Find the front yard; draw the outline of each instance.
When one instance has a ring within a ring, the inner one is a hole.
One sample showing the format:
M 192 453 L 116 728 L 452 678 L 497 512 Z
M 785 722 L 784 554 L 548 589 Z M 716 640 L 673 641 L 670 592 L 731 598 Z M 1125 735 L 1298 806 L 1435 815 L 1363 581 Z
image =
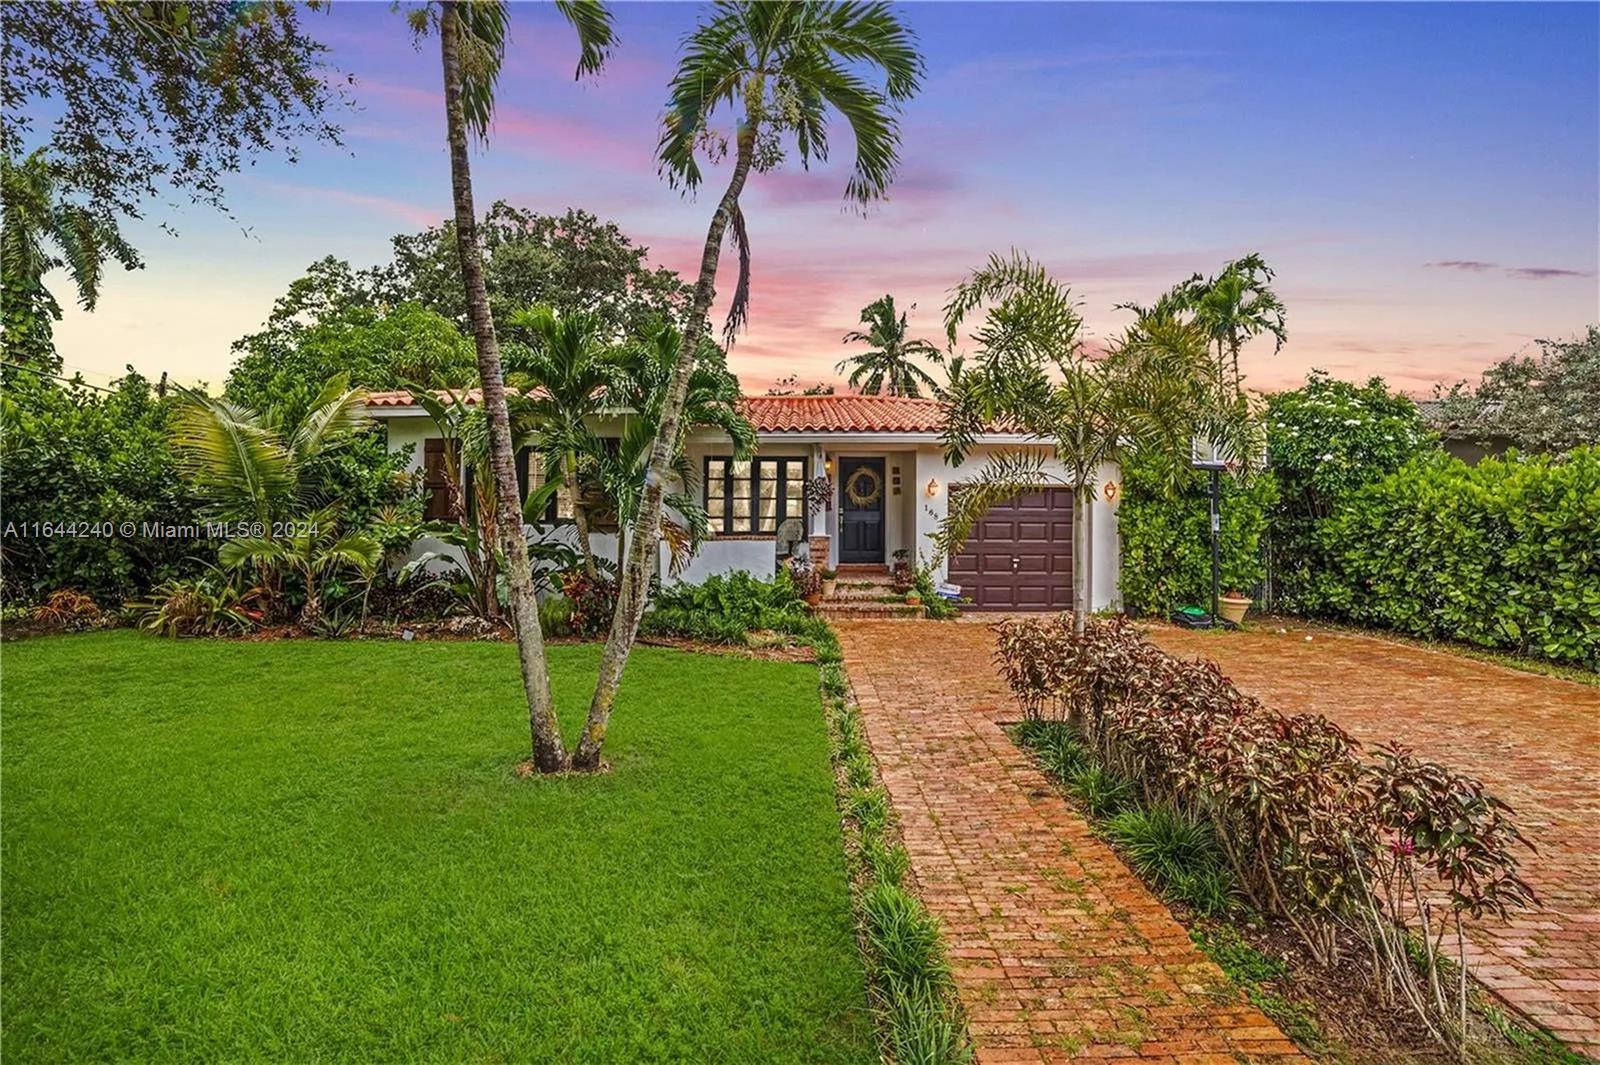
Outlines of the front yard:
M 513 772 L 527 745 L 514 647 L 497 643 L 174 642 L 116 632 L 26 641 L 5 646 L 3 1053 L 18 1060 L 194 1059 L 871 1061 L 876 1057 L 850 908 L 815 670 L 805 666 L 641 648 L 632 660 L 606 753 L 614 769 L 602 777 L 525 781 Z M 552 648 L 557 701 L 575 720 L 593 682 L 596 648 Z

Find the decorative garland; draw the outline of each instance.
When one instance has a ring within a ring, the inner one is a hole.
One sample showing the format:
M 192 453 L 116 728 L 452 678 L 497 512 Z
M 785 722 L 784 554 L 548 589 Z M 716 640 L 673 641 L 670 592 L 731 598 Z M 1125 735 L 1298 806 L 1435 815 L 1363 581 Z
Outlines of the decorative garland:
M 845 495 L 851 503 L 858 507 L 868 507 L 878 502 L 882 494 L 882 479 L 871 467 L 859 466 L 851 474 L 844 486 Z M 859 483 L 864 478 L 868 481 L 864 487 Z

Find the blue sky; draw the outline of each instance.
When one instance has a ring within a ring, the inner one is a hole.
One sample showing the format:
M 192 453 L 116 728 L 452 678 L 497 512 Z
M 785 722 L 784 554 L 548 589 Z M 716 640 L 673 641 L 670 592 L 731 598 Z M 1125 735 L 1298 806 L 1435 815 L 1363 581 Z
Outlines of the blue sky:
M 1104 339 L 1127 321 L 1114 303 L 1148 299 L 1176 280 L 1252 250 L 1268 257 L 1289 310 L 1289 342 L 1280 354 L 1263 344 L 1248 355 L 1252 384 L 1288 386 L 1315 365 L 1348 376 L 1378 373 L 1413 391 L 1463 376 L 1541 336 L 1570 334 L 1600 316 L 1600 6 L 1589 4 L 914 4 L 898 9 L 920 36 L 928 61 L 927 86 L 903 114 L 903 168 L 890 199 L 863 216 L 840 209 L 850 139 L 841 133 L 830 165 L 758 176 L 745 200 L 755 255 L 751 330 L 734 349 L 734 365 L 751 389 L 788 374 L 829 379 L 860 307 L 887 291 L 917 306 L 912 325 L 934 338 L 945 292 L 991 251 L 1023 247 L 1073 285 L 1094 335 Z M 144 371 L 221 382 L 233 339 L 255 328 L 290 281 L 326 253 L 366 265 L 386 259 L 389 236 L 443 217 L 449 204 L 436 45 L 414 48 L 401 18 L 385 4 L 340 3 L 306 22 L 330 48 L 330 64 L 356 76 L 345 149 L 309 146 L 299 166 L 266 159 L 232 183 L 233 220 L 201 210 L 157 211 L 132 231 L 149 264 L 143 272 L 113 278 L 95 315 L 71 312 L 56 334 L 65 361 L 98 382 L 130 362 Z M 656 175 L 650 154 L 678 42 L 702 11 L 694 4 L 615 5 L 621 44 L 601 79 L 574 84 L 572 37 L 545 6 L 517 4 L 497 126 L 475 163 L 480 206 L 502 197 L 539 211 L 579 206 L 615 220 L 666 265 L 692 274 L 710 203 L 679 198 Z

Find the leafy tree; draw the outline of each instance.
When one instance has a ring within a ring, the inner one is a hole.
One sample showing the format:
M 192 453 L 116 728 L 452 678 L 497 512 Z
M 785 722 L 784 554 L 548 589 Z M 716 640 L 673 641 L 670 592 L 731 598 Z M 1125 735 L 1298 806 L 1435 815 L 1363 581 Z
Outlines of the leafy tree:
M 469 133 L 486 138 L 506 42 L 507 10 L 502 2 L 463 3 L 445 0 L 435 9 L 421 9 L 412 24 L 420 33 L 434 17 L 440 41 L 457 249 L 468 317 L 474 339 L 488 431 L 489 453 L 501 515 L 520 513 L 512 436 L 499 350 L 476 225 L 468 146 Z M 559 772 L 569 763 L 554 710 L 528 555 L 519 522 L 501 521 L 499 534 L 506 561 L 509 599 L 529 712 L 534 765 L 542 772 Z M 565 2 L 555 6 L 577 31 L 581 50 L 578 75 L 598 70 L 613 39 L 609 14 L 599 3 Z
M 897 313 L 892 295 L 885 295 L 862 309 L 860 320 L 867 329 L 848 332 L 844 337 L 845 343 L 864 343 L 872 346 L 870 350 L 852 356 L 838 363 L 835 371 L 843 373 L 847 367 L 854 366 L 847 383 L 862 394 L 919 397 L 923 388 L 936 395 L 939 389 L 933 378 L 913 360 L 920 358 L 938 364 L 943 361 L 943 354 L 930 342 L 908 337 L 908 312 Z
M 1600 326 L 1590 325 L 1584 333 L 1567 340 L 1539 340 L 1537 355 L 1508 357 L 1485 370 L 1475 388 L 1463 380 L 1446 391 L 1436 388 L 1436 404 L 1429 410 L 1429 421 L 1434 427 L 1485 445 L 1508 442 L 1520 450 L 1539 452 L 1562 452 L 1600 440 Z
M 596 457 L 595 468 L 599 485 L 614 508 L 619 531 L 635 522 L 644 498 L 649 453 L 660 427 L 662 413 L 681 348 L 682 335 L 672 324 L 662 324 L 644 339 L 624 349 L 620 358 L 620 375 L 615 384 L 617 406 L 625 410 L 622 435 L 614 449 L 602 448 Z M 674 572 L 686 564 L 708 531 L 708 520 L 701 503 L 699 473 L 688 460 L 682 441 L 689 430 L 716 430 L 731 438 L 733 458 L 742 460 L 756 453 L 756 431 L 739 409 L 740 390 L 737 378 L 727 369 L 725 357 L 716 344 L 703 336 L 684 400 L 678 453 L 674 457 L 674 478 L 683 489 L 665 494 L 665 503 L 676 517 L 663 518 L 662 535 L 670 546 Z M 624 560 L 625 538 L 619 535 L 619 560 Z
M 1279 493 L 1271 517 L 1271 566 L 1275 593 L 1289 609 L 1316 611 L 1313 577 L 1326 564 L 1317 528 L 1361 488 L 1397 470 L 1418 455 L 1438 450 L 1414 402 L 1404 395 L 1391 392 L 1381 378 L 1371 377 L 1363 386 L 1332 378 L 1323 371 L 1312 371 L 1303 387 L 1268 397 L 1266 421 L 1270 458 Z
M 483 253 L 485 282 L 493 320 L 503 322 L 516 310 L 545 304 L 561 314 L 584 313 L 597 317 L 600 334 L 608 343 L 643 334 L 654 319 L 667 318 L 682 325 L 689 308 L 689 288 L 673 271 L 648 266 L 648 248 L 634 245 L 614 222 L 604 221 L 587 212 L 570 208 L 563 216 L 543 215 L 497 200 L 476 225 Z M 370 273 L 373 295 L 389 304 L 414 301 L 467 329 L 469 325 L 453 220 L 421 232 L 393 237 L 393 262 Z M 507 358 L 516 352 L 507 336 Z
M 123 241 L 116 228 L 86 209 L 63 202 L 58 192 L 59 177 L 42 149 L 15 163 L 7 156 L 0 156 L 0 272 L 3 276 L 3 333 L 0 342 L 7 360 L 58 372 L 61 364 L 52 343 L 52 323 L 61 319 L 62 309 L 43 281 L 52 269 L 65 268 L 72 280 L 82 309 L 92 311 L 96 305 L 105 266 L 112 259 L 130 270 L 142 265 L 133 249 Z
M 1272 334 L 1278 351 L 1286 340 L 1285 307 L 1269 286 L 1275 274 L 1258 253 L 1254 253 L 1227 263 L 1218 275 L 1204 279 L 1199 273 L 1173 287 L 1148 308 L 1130 302 L 1119 306 L 1136 311 L 1141 317 L 1187 317 L 1206 331 L 1214 350 L 1215 382 L 1220 397 L 1230 388 L 1236 393 L 1243 394 L 1243 381 L 1238 359 L 1245 343 L 1262 334 Z
M 830 110 L 838 113 L 852 129 L 856 159 L 845 189 L 846 199 L 863 205 L 883 195 L 898 163 L 898 107 L 919 89 L 924 67 L 913 37 L 886 3 L 719 3 L 689 37 L 671 86 L 665 125 L 658 147 L 659 166 L 671 184 L 690 192 L 699 188 L 703 174 L 695 153 L 705 148 L 718 160 L 728 154 L 728 139 L 712 132 L 712 119 L 723 107 L 737 111 L 730 178 L 710 221 L 677 363 L 662 408 L 660 427 L 646 464 L 644 497 L 633 528 L 616 611 L 603 655 L 596 689 L 573 763 L 580 770 L 597 768 L 612 708 L 648 597 L 651 560 L 660 535 L 666 486 L 679 450 L 684 403 L 715 291 L 715 279 L 723 239 L 731 230 L 739 255 L 739 275 L 726 324 L 729 340 L 748 314 L 750 249 L 740 198 L 751 173 L 778 167 L 784 156 L 783 138 L 790 133 L 802 163 L 827 158 Z M 858 72 L 864 67 L 883 74 L 882 90 Z
M 224 207 L 224 180 L 256 156 L 295 158 L 296 142 L 306 138 L 338 144 L 340 130 L 326 117 L 343 92 L 323 63 L 324 49 L 301 29 L 303 6 L 284 2 L 209 3 L 178 1 L 163 3 L 49 3 L 4 5 L 3 77 L 0 81 L 0 153 L 14 160 L 32 147 L 46 147 L 56 167 L 59 195 L 113 230 L 119 217 L 139 217 L 144 203 L 167 187 L 213 207 Z
M 315 292 L 315 309 L 303 309 L 301 298 L 312 292 L 294 287 L 328 272 L 348 274 L 348 266 L 331 259 L 318 264 L 278 302 L 263 329 L 234 343 L 239 356 L 227 380 L 226 395 L 236 402 L 249 407 L 278 406 L 288 420 L 295 420 L 334 373 L 346 373 L 354 385 L 372 390 L 393 390 L 412 384 L 428 388 L 460 388 L 475 383 L 476 367 L 471 343 L 452 322 L 414 302 L 387 307 L 367 302 L 361 295 L 347 290 Z
M 295 142 L 306 137 L 338 143 L 339 130 L 324 117 L 341 91 L 322 63 L 323 48 L 301 31 L 299 5 L 275 0 L 239 3 L 189 2 L 137 3 L 104 1 L 93 3 L 13 3 L 0 10 L 4 44 L 0 52 L 0 156 L 5 162 L 5 329 L 7 358 L 55 367 L 49 329 L 60 308 L 41 283 L 52 258 L 38 250 L 52 241 L 72 274 L 82 306 L 93 310 L 101 270 L 110 259 L 134 269 L 139 259 L 118 232 L 121 219 L 140 217 L 143 204 L 166 188 L 221 209 L 224 204 L 224 178 L 258 155 L 295 158 Z
M 44 377 L 11 369 L 0 396 L 0 506 L 5 534 L 0 540 L 5 598 L 36 599 L 57 588 L 76 588 L 109 605 L 137 597 L 165 579 L 193 572 L 200 564 L 191 556 L 209 550 L 208 541 L 151 535 L 145 525 L 193 525 L 197 520 L 203 500 L 179 477 L 166 433 L 176 397 L 158 398 L 147 380 L 131 370 L 107 394 L 75 381 L 61 387 Z M 108 523 L 112 535 L 42 536 L 31 533 L 38 523 Z M 135 535 L 126 535 L 122 526 L 131 522 Z

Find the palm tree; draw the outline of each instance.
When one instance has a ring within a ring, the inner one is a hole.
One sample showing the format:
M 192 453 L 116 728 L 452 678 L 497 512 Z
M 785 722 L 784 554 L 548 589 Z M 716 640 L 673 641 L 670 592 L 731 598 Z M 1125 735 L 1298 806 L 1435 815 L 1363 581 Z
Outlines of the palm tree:
M 52 343 L 52 322 L 62 319 L 61 307 L 43 283 L 52 269 L 65 268 L 74 283 L 80 306 L 87 312 L 95 309 L 107 260 L 114 260 L 131 270 L 142 265 L 135 250 L 123 240 L 115 225 L 86 209 L 59 201 L 55 170 L 41 148 L 20 161 L 0 156 L 0 215 L 0 273 L 4 277 L 3 352 L 8 361 L 30 364 L 54 372 L 60 368 Z
M 441 475 L 447 491 L 450 526 L 436 531 L 435 536 L 458 550 L 460 558 L 428 552 L 408 564 L 401 577 L 438 562 L 457 565 L 464 578 L 448 584 L 482 619 L 499 619 L 504 557 L 499 546 L 501 521 L 498 494 L 490 460 L 488 420 L 482 408 L 469 406 L 462 394 L 447 390 L 442 395 L 408 384 L 414 402 L 426 412 L 443 442 Z M 534 440 L 534 419 L 527 399 L 508 396 L 508 415 L 515 447 L 529 446 Z M 513 517 L 510 524 L 519 529 L 522 523 Z
M 1267 332 L 1275 338 L 1275 354 L 1287 340 L 1284 304 L 1267 285 L 1276 276 L 1259 253 L 1254 253 L 1227 263 L 1218 275 L 1206 279 L 1197 273 L 1161 295 L 1149 308 L 1135 303 L 1119 304 L 1118 309 L 1131 309 L 1144 321 L 1160 317 L 1188 317 L 1204 329 L 1214 350 L 1215 381 L 1220 395 L 1228 389 L 1242 393 L 1242 377 L 1238 359 L 1244 343 Z
M 739 273 L 726 324 L 729 340 L 748 315 L 750 247 L 739 200 L 752 170 L 766 170 L 781 162 L 780 138 L 790 133 L 802 163 L 827 157 L 829 111 L 836 111 L 851 128 L 855 149 L 854 168 L 844 191 L 845 199 L 864 205 L 885 193 L 898 162 L 898 107 L 919 89 L 924 67 L 913 38 L 886 3 L 771 2 L 746 4 L 722 2 L 688 38 L 671 86 L 667 114 L 657 153 L 661 171 L 674 187 L 695 191 L 703 179 L 695 151 L 710 144 L 715 154 L 729 146 L 710 130 L 712 117 L 725 106 L 737 110 L 730 178 L 708 225 L 692 306 L 646 470 L 644 498 L 633 526 L 627 562 L 619 584 L 619 597 L 586 723 L 572 762 L 577 769 L 596 769 L 616 694 L 648 596 L 651 562 L 660 533 L 665 491 L 679 449 L 683 410 L 690 378 L 713 300 L 721 245 L 730 228 L 739 252 Z M 882 90 L 856 72 L 864 64 L 883 72 Z
M 940 390 L 935 380 L 911 359 L 924 358 L 936 364 L 943 362 L 943 355 L 935 346 L 925 340 L 908 338 L 908 312 L 897 313 L 892 295 L 886 295 L 862 308 L 860 320 L 868 329 L 848 332 L 843 339 L 845 343 L 867 343 L 873 349 L 850 357 L 836 364 L 836 372 L 844 373 L 847 366 L 855 366 L 847 381 L 850 387 L 863 394 L 920 397 L 923 386 L 936 395 Z
M 286 567 L 300 576 L 306 594 L 299 620 L 307 625 L 322 616 L 320 580 L 325 576 L 347 569 L 354 569 L 369 582 L 383 557 L 382 545 L 371 534 L 361 531 L 340 533 L 340 504 L 334 503 L 292 523 L 286 534 L 239 537 L 228 540 L 219 549 L 218 561 L 226 569 L 238 569 L 253 564 L 266 573 Z
M 512 379 L 529 399 L 548 479 L 560 479 L 571 499 L 579 547 L 589 578 L 598 575 L 591 543 L 589 513 L 578 489 L 580 464 L 602 451 L 590 424 L 615 398 L 608 399 L 608 386 L 616 385 L 620 372 L 617 357 L 604 341 L 602 324 L 596 315 L 581 312 L 560 316 L 551 308 L 542 306 L 512 313 L 507 323 L 532 335 L 531 350 Z
M 169 432 L 180 474 L 200 491 L 220 519 L 257 525 L 259 546 L 246 561 L 258 562 L 269 592 L 276 596 L 284 555 L 277 554 L 280 529 L 300 524 L 311 494 L 301 475 L 311 462 L 344 446 L 371 424 L 365 411 L 367 396 L 363 389 L 349 387 L 347 374 L 331 377 L 297 422 L 286 422 L 281 410 L 257 411 L 180 386 Z M 310 583 L 308 595 L 316 590 Z
M 615 506 L 619 528 L 619 567 L 625 563 L 624 540 L 620 532 L 636 520 L 644 499 L 649 453 L 659 432 L 662 413 L 684 339 L 680 331 L 668 322 L 620 353 L 615 395 L 618 408 L 626 412 L 623 434 L 614 450 L 601 449 L 594 467 L 605 495 Z M 747 459 L 755 453 L 757 442 L 755 429 L 738 409 L 740 391 L 737 378 L 727 370 L 721 351 L 704 336 L 690 377 L 681 419 L 684 430 L 713 429 L 731 438 L 734 459 Z M 674 571 L 682 568 L 706 534 L 709 526 L 699 496 L 699 476 L 688 461 L 682 443 L 685 433 L 681 432 L 672 472 L 681 490 L 664 494 L 664 503 L 679 519 L 663 518 L 661 535 L 669 543 Z
M 494 92 L 505 50 L 508 13 L 502 0 L 441 0 L 438 20 L 457 245 L 488 424 L 489 451 L 500 513 L 508 516 L 520 513 L 512 437 L 500 357 L 487 291 L 484 267 L 477 232 L 468 147 L 469 133 L 486 138 L 494 101 Z M 507 567 L 509 598 L 530 720 L 533 761 L 540 772 L 558 772 L 569 764 L 553 705 L 528 554 L 519 521 L 505 520 L 498 525 Z M 578 76 L 598 71 L 613 40 L 610 15 L 601 4 L 584 0 L 566 0 L 555 7 L 576 28 L 580 45 Z
M 1049 479 L 1042 468 L 1045 448 L 1068 470 L 1074 492 L 1073 543 L 1073 609 L 1076 629 L 1082 632 L 1087 616 L 1087 531 L 1100 466 L 1131 450 L 1154 454 L 1173 472 L 1187 461 L 1196 427 L 1222 415 L 1213 407 L 1205 332 L 1163 316 L 1128 332 L 1104 359 L 1090 359 L 1083 344 L 1083 322 L 1070 289 L 1025 255 L 1014 252 L 1008 257 L 994 256 L 955 289 L 944 313 L 951 344 L 969 315 L 985 307 L 984 319 L 973 335 L 980 347 L 973 362 L 952 373 L 943 441 L 949 463 L 962 463 L 982 431 L 1002 419 L 1039 441 L 1036 446 L 1000 453 L 950 503 L 950 511 L 933 542 L 945 557 L 958 551 L 976 521 L 991 507 Z

